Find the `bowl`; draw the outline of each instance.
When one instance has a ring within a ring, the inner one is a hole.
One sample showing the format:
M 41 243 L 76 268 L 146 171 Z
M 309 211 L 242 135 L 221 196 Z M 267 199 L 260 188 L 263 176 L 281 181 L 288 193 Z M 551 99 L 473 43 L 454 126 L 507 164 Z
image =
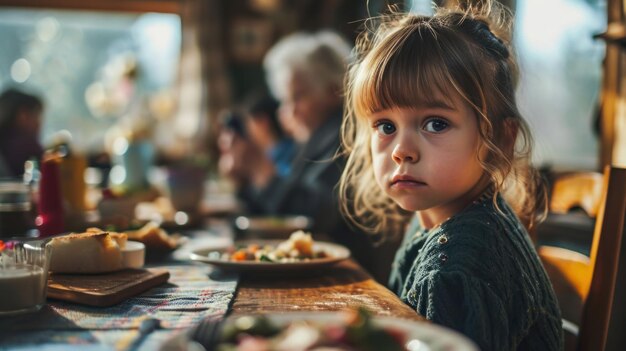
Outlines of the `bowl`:
M 126 268 L 134 268 L 138 269 L 143 267 L 145 262 L 145 246 L 143 243 L 135 241 L 127 241 L 125 248 L 122 249 L 122 254 L 123 266 Z

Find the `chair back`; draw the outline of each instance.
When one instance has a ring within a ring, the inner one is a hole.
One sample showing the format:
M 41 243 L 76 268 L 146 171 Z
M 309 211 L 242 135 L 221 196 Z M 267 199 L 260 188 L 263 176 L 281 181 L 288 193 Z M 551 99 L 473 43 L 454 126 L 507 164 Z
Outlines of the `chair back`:
M 583 208 L 589 216 L 597 215 L 589 257 L 564 247 L 540 246 L 538 252 L 553 285 L 562 313 L 565 336 L 565 350 L 604 350 L 621 349 L 626 337 L 626 303 L 622 297 L 626 295 L 626 244 L 623 240 L 626 214 L 626 168 L 607 167 L 603 175 L 591 172 L 565 175 L 556 179 L 551 196 L 550 211 L 563 213 L 574 207 Z
M 573 208 L 579 207 L 584 210 L 589 217 L 596 218 L 602 198 L 603 182 L 603 174 L 599 172 L 575 172 L 561 175 L 557 177 L 554 182 L 551 193 L 549 206 L 550 212 L 565 214 Z
M 626 168 L 607 167 L 604 176 L 603 198 L 597 217 L 590 257 L 590 264 L 592 273 L 589 290 L 584 305 L 578 341 L 578 350 L 612 350 L 623 349 L 626 338 L 626 304 L 624 300 L 626 296 L 626 244 L 623 239 L 625 226 L 626 210 Z

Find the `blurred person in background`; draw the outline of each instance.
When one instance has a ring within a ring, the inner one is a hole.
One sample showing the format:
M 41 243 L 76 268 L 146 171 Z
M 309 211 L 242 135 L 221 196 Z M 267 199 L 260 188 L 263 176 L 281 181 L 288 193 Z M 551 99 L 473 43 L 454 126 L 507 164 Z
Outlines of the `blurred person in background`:
M 256 161 L 262 165 L 271 166 L 269 161 L 258 160 L 264 155 L 255 144 L 250 141 L 245 126 L 242 116 L 234 111 L 230 110 L 226 110 L 221 112 L 220 121 L 220 126 L 217 143 L 220 154 L 218 165 L 218 169 L 219 173 L 234 182 L 235 186 L 239 189 L 245 188 L 251 180 Z
M 296 153 L 296 146 L 294 142 L 290 137 L 286 136 L 277 115 L 279 104 L 276 100 L 269 96 L 265 96 L 258 98 L 254 98 L 247 108 L 244 116 L 246 129 L 250 136 L 251 141 L 260 147 L 266 156 L 273 162 L 276 173 L 280 176 L 287 176 L 291 169 L 292 162 Z
M 252 214 L 264 214 L 264 208 L 257 208 L 254 200 L 249 198 L 248 189 L 265 185 L 258 180 L 257 175 L 269 172 L 274 173 L 281 177 L 286 177 L 290 173 L 292 162 L 297 151 L 297 147 L 293 139 L 285 134 L 277 115 L 279 104 L 273 97 L 264 95 L 260 96 L 255 94 L 243 101 L 243 112 L 239 113 L 234 110 L 224 110 L 220 119 L 220 131 L 218 135 L 218 148 L 220 152 L 219 167 L 220 173 L 234 182 L 239 192 L 239 196 L 246 208 L 246 212 Z
M 11 88 L 3 92 L 0 96 L 0 177 L 20 178 L 24 173 L 24 165 L 26 161 L 33 158 L 39 161 L 43 153 L 43 148 L 39 140 L 44 105 L 42 101 L 39 97 Z
M 343 106 L 342 88 L 351 50 L 350 45 L 338 35 L 329 31 L 315 33 L 295 33 L 284 38 L 274 45 L 267 54 L 264 63 L 268 84 L 272 93 L 279 101 L 279 120 L 282 126 L 296 141 L 298 149 L 288 174 L 282 174 L 277 168 L 266 162 L 266 158 L 255 158 L 253 149 L 248 151 L 238 159 L 232 158 L 231 170 L 250 172 L 248 176 L 251 180 L 238 190 L 251 214 L 272 216 L 281 215 L 304 215 L 313 219 L 313 234 L 326 234 L 333 240 L 348 247 L 357 261 L 380 281 L 386 280 L 395 247 L 390 247 L 387 255 L 374 254 L 373 244 L 368 236 L 349 227 L 340 213 L 336 189 L 344 164 L 344 159 L 336 156 L 340 145 L 339 134 L 342 122 Z M 251 162 L 241 166 L 234 166 L 234 163 Z
M 294 33 L 284 38 L 274 45 L 267 54 L 264 61 L 267 81 L 272 93 L 278 100 L 280 104 L 278 112 L 280 122 L 298 144 L 298 151 L 288 176 L 282 177 L 272 168 L 264 168 L 256 176 L 257 180 L 248 191 L 248 202 L 262 214 L 277 215 L 305 215 L 313 218 L 315 230 L 329 234 L 333 231 L 340 218 L 338 212 L 334 211 L 336 200 L 334 189 L 342 169 L 342 162 L 334 158 L 339 146 L 339 130 L 342 118 L 343 99 L 341 94 L 343 81 L 351 48 L 345 40 L 333 32 L 325 31 L 317 33 Z

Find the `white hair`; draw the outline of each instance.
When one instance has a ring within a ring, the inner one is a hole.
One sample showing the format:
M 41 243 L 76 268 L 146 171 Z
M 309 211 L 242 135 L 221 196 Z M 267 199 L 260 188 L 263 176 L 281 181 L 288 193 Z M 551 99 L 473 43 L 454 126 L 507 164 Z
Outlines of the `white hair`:
M 295 71 L 311 78 L 313 83 L 317 84 L 323 88 L 341 88 L 350 58 L 351 47 L 345 39 L 333 32 L 326 30 L 311 34 L 299 32 L 283 38 L 272 47 L 265 57 L 264 62 L 268 85 L 273 95 L 279 99 L 284 99 L 286 92 L 286 85 L 288 80 Z

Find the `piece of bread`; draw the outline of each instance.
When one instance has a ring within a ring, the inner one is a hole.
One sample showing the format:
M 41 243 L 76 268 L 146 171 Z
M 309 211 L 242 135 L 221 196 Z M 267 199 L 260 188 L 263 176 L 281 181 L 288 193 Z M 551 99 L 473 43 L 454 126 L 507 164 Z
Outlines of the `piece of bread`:
M 121 233 L 109 231 L 105 231 L 99 228 L 93 227 L 87 229 L 85 233 L 81 233 L 82 235 L 90 233 L 97 233 L 95 234 L 104 233 L 108 233 L 118 244 L 122 249 L 125 248 L 127 240 L 128 240 L 128 235 L 124 233 Z
M 126 243 L 127 237 L 125 234 L 97 231 L 93 230 L 83 233 L 75 233 L 63 236 L 53 238 L 49 243 L 51 250 L 51 258 L 49 270 L 55 273 L 100 273 L 111 272 L 123 269 L 122 250 Z
M 157 223 L 153 222 L 149 222 L 141 228 L 135 231 L 130 231 L 126 232 L 130 240 L 138 241 L 144 243 L 147 248 L 158 250 L 171 250 L 176 248 L 178 244 L 176 239 L 168 235 L 166 231 L 159 227 Z

